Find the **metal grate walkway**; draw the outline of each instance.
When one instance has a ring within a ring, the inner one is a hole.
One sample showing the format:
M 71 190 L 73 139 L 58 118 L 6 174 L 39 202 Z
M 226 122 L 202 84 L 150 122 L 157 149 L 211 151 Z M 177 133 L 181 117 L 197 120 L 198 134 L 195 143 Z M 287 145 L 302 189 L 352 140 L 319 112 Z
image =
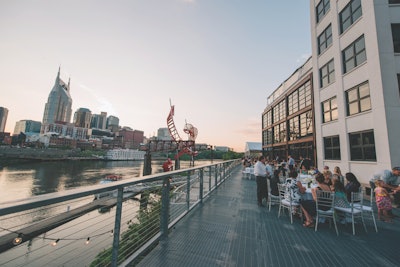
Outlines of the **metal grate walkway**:
M 378 234 L 373 228 L 372 221 L 366 221 L 368 233 L 364 231 L 362 224 L 357 225 L 355 237 L 352 233 L 351 224 L 345 225 L 338 224 L 339 236 L 337 236 L 333 227 L 329 229 L 329 224 L 320 224 L 316 233 L 313 229 L 303 227 L 299 219 L 294 219 L 292 226 L 287 214 L 277 218 L 278 211 L 277 207 L 273 207 L 269 213 L 267 208 L 258 207 L 256 199 L 256 184 L 254 180 L 243 179 L 240 167 L 237 172 L 206 199 L 203 204 L 177 224 L 171 231 L 167 240 L 159 243 L 137 266 L 172 266 L 176 267 L 215 266 L 245 267 L 250 266 L 350 266 L 354 267 L 359 266 L 399 266 L 400 262 L 399 244 L 400 236 L 400 218 L 396 217 L 393 224 L 378 222 Z M 398 209 L 394 209 L 394 214 L 399 214 Z

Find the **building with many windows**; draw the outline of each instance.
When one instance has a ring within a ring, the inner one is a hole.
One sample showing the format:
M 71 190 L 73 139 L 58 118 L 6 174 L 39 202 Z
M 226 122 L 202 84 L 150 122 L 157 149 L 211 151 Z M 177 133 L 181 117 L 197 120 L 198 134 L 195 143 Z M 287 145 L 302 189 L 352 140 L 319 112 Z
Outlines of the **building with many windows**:
M 92 115 L 90 110 L 86 108 L 80 108 L 74 113 L 74 117 L 73 122 L 76 127 L 90 128 L 90 126 Z
M 300 67 L 270 95 L 267 100 L 267 106 L 262 114 L 262 147 L 264 154 L 270 159 L 286 159 L 289 154 L 297 160 L 300 156 L 309 158 L 315 162 L 315 151 L 313 101 L 312 62 L 311 57 Z
M 311 21 L 312 57 L 269 96 L 267 106 L 262 114 L 263 153 L 271 157 L 287 157 L 290 153 L 295 159 L 301 155 L 313 159 L 316 166 L 338 166 L 346 172 L 353 172 L 361 182 L 368 182 L 372 174 L 378 170 L 400 165 L 399 141 L 400 126 L 400 0 L 342 0 L 338 1 L 320 0 L 311 0 Z
M 45 124 L 59 123 L 60 122 L 65 123 L 69 123 L 71 119 L 72 109 L 71 110 L 72 104 L 72 99 L 70 95 L 70 80 L 67 85 L 60 77 L 60 68 L 59 68 L 57 77 L 54 85 L 48 97 L 48 100 L 45 106 L 45 108 L 42 122 Z
M 340 166 L 343 170 L 355 173 L 362 182 L 367 182 L 373 173 L 381 169 L 391 169 L 391 167 L 400 165 L 400 154 L 397 150 L 400 146 L 400 94 L 400 0 L 378 0 L 364 1 L 358 0 L 336 1 L 321 0 L 312 2 L 311 19 L 312 53 L 315 107 L 316 141 L 318 166 Z
M 8 109 L 3 107 L 0 107 L 0 133 L 4 132 L 5 130 L 6 123 L 8 115 Z
M 20 134 L 21 132 L 24 133 L 38 133 L 39 135 L 41 128 L 41 123 L 40 121 L 26 120 L 21 120 L 17 122 L 16 122 L 13 134 L 16 135 Z
M 93 114 L 91 119 L 90 128 L 102 129 L 102 130 L 106 129 L 107 117 L 107 112 L 101 112 L 101 114 Z

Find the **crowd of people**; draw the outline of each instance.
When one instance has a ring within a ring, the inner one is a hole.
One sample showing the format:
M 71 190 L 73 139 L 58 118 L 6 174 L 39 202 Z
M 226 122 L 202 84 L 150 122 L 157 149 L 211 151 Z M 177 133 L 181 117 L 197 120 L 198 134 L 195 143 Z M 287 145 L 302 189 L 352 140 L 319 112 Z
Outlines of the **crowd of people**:
M 335 166 L 332 171 L 328 166 L 324 166 L 322 172 L 312 165 L 310 159 L 300 157 L 298 164 L 290 154 L 286 161 L 278 158 L 269 161 L 264 155 L 253 159 L 243 158 L 243 167 L 254 166 L 254 175 L 256 179 L 257 187 L 257 204 L 261 207 L 266 206 L 262 203 L 268 201 L 268 193 L 275 196 L 279 196 L 278 184 L 284 182 L 289 193 L 292 202 L 298 204 L 305 218 L 303 227 L 314 227 L 314 217 L 316 213 L 316 206 L 317 190 L 330 191 L 335 193 L 335 206 L 346 208 L 350 207 L 352 192 L 359 192 L 361 185 L 354 173 L 350 172 L 343 174 L 339 166 Z M 385 170 L 375 173 L 370 181 L 371 189 L 375 196 L 379 219 L 385 222 L 392 222 L 393 215 L 392 211 L 393 207 L 400 207 L 400 167 L 393 167 L 392 170 Z M 312 199 L 306 199 L 302 198 L 307 188 L 304 187 L 299 178 L 299 174 L 312 174 L 316 182 L 316 186 L 311 189 Z M 346 223 L 345 217 L 343 223 Z

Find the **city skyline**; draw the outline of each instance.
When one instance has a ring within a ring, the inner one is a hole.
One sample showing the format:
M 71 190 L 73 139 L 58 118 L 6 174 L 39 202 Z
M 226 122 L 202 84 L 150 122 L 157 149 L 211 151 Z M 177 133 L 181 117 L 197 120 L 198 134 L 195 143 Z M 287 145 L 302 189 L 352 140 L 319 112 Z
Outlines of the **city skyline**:
M 156 135 L 158 128 L 165 127 L 171 101 L 175 108 L 175 124 L 182 137 L 185 121 L 192 124 L 200 131 L 195 142 L 230 147 L 239 152 L 244 150 L 245 142 L 261 142 L 261 114 L 266 106 L 268 96 L 300 66 L 311 55 L 309 13 L 309 1 L 303 0 L 292 3 L 244 3 L 225 1 L 154 0 L 142 2 L 117 1 L 110 3 L 103 1 L 60 1 L 56 4 L 51 1 L 42 1 L 37 3 L 8 1 L 0 1 L 0 31 L 4 42 L 0 42 L 0 72 L 0 89 L 3 96 L 0 105 L 9 109 L 6 130 L 12 133 L 17 121 L 26 119 L 42 121 L 45 104 L 59 67 L 61 67 L 61 78 L 66 81 L 71 78 L 72 113 L 81 108 L 88 108 L 95 114 L 103 113 L 120 118 L 120 125 L 143 131 L 147 137 Z

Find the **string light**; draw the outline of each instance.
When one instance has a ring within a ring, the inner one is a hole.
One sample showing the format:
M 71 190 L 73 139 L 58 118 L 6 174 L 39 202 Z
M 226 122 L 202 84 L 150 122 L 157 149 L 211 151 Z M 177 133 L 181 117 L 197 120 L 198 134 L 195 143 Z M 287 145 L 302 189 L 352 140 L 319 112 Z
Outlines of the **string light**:
M 58 239 L 54 241 L 51 243 L 52 246 L 56 246 L 57 244 L 60 240 L 61 239 Z
M 20 233 L 19 232 L 18 237 L 14 238 L 13 243 L 15 246 L 21 244 L 23 240 L 22 238 L 22 234 Z

